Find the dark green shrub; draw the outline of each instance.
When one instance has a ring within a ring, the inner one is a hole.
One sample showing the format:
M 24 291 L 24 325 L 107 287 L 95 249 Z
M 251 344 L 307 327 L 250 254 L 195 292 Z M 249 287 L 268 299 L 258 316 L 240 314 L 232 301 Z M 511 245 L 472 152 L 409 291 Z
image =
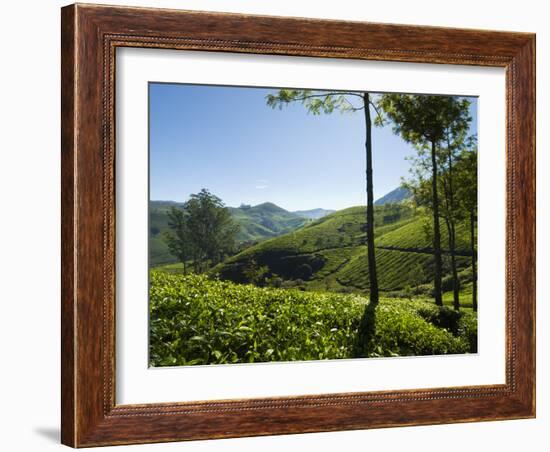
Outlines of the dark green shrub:
M 283 284 L 283 280 L 281 277 L 274 275 L 266 280 L 266 284 L 271 287 L 277 288 L 281 288 Z
M 447 275 L 442 278 L 442 290 L 443 292 L 452 291 L 454 287 L 454 282 L 452 276 L 453 275 Z
M 309 264 L 305 263 L 299 266 L 296 270 L 296 276 L 300 279 L 305 280 L 309 280 L 311 277 L 313 272 L 311 267 Z
M 469 345 L 469 349 L 470 353 L 477 353 L 478 349 L 477 347 L 478 341 L 478 329 L 477 316 L 472 312 L 465 312 L 461 318 L 458 323 L 458 335 L 466 341 Z
M 402 303 L 412 303 L 407 301 L 394 301 L 387 304 L 382 304 L 377 308 L 375 326 L 375 332 L 369 346 L 369 356 L 410 356 L 467 353 L 469 349 L 462 340 L 428 322 L 420 316 L 412 309 L 407 309 Z
M 458 335 L 458 323 L 462 315 L 461 311 L 456 311 L 446 306 L 427 305 L 422 307 L 417 310 L 418 314 L 426 320 L 438 327 L 447 329 L 455 335 Z

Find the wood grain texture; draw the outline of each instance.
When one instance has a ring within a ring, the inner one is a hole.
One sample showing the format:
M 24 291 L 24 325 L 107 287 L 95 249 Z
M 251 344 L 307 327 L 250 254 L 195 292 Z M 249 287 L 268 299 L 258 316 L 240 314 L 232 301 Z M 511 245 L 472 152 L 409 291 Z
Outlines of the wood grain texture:
M 348 22 L 76 4 L 62 9 L 62 443 L 76 447 L 337 430 L 534 417 L 535 411 L 535 37 L 531 34 Z M 502 385 L 202 402 L 116 406 L 115 401 L 115 206 L 114 73 L 116 48 L 123 46 L 378 60 L 505 67 L 506 73 L 507 130 L 506 307 L 506 384 Z
M 76 313 L 74 290 L 75 259 L 74 252 L 76 248 L 75 237 L 74 179 L 75 137 L 75 66 L 74 51 L 75 47 L 74 12 L 73 8 L 62 9 L 61 50 L 62 91 L 61 106 L 62 113 L 61 150 L 61 172 L 62 176 L 61 187 L 62 194 L 61 199 L 62 268 L 61 275 L 62 304 L 61 315 L 61 388 L 62 392 L 61 409 L 63 416 L 61 432 L 61 439 L 64 444 L 75 444 L 75 411 L 76 387 L 74 383 L 75 371 L 75 356 L 73 348 L 76 343 L 74 317 Z

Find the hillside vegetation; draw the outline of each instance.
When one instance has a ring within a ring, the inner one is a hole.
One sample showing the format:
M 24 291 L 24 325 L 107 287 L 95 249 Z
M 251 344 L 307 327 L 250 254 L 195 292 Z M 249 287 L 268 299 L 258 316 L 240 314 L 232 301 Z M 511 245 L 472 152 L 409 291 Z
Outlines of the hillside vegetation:
M 474 313 L 458 312 L 423 301 L 381 300 L 366 331 L 364 316 L 367 299 L 360 295 L 310 292 L 288 289 L 263 288 L 210 279 L 204 275 L 172 275 L 152 270 L 150 292 L 150 362 L 152 366 L 310 360 L 363 357 L 423 355 L 476 352 L 477 324 Z M 359 342 L 360 335 L 368 340 Z
M 234 220 L 239 226 L 239 230 L 236 236 L 237 243 L 253 243 L 285 234 L 301 227 L 311 221 L 310 216 L 321 216 L 326 212 L 321 209 L 315 209 L 311 211 L 304 211 L 304 215 L 287 211 L 272 203 L 267 202 L 254 206 L 243 205 L 238 208 L 228 208 Z M 168 220 L 167 213 L 171 207 L 182 208 L 184 204 L 171 201 L 151 201 L 149 214 L 150 244 L 150 266 L 177 263 L 177 258 L 170 253 L 166 244 L 161 234 L 168 230 Z
M 221 278 L 241 283 L 250 282 L 248 275 L 251 264 L 262 268 L 267 278 L 280 278 L 282 287 L 299 286 L 308 290 L 332 290 L 363 293 L 368 290 L 368 262 L 365 241 L 365 207 L 359 206 L 335 212 L 290 233 L 255 245 L 232 257 L 213 269 L 211 273 L 216 274 Z M 433 273 L 433 257 L 430 239 L 425 220 L 405 204 L 389 204 L 375 208 L 376 253 L 380 291 L 394 292 L 418 287 L 429 291 Z M 457 261 L 465 283 L 468 283 L 467 270 L 469 264 L 467 231 L 460 226 L 457 230 Z M 442 242 L 446 244 L 447 236 L 443 230 Z
M 285 234 L 301 227 L 309 221 L 306 217 L 288 211 L 270 202 L 266 202 L 255 206 L 242 206 L 238 208 L 229 208 L 234 220 L 240 225 L 240 229 L 237 235 L 237 241 L 243 242 L 248 241 L 256 241 Z

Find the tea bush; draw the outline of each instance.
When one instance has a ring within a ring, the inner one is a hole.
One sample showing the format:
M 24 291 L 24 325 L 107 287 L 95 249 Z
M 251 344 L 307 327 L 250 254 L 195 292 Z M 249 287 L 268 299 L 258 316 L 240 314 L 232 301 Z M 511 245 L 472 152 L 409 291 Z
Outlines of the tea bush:
M 368 343 L 358 348 L 358 332 L 368 299 L 356 294 L 339 294 L 327 292 L 306 292 L 294 289 L 263 288 L 210 279 L 203 275 L 176 275 L 152 270 L 150 292 L 150 365 L 155 366 L 172 366 L 196 364 L 247 363 L 255 362 L 333 359 L 363 356 L 396 356 L 471 352 L 472 323 L 464 322 L 454 335 L 445 328 L 440 328 L 419 314 L 420 309 L 430 307 L 429 302 L 383 299 L 376 309 L 374 327 Z

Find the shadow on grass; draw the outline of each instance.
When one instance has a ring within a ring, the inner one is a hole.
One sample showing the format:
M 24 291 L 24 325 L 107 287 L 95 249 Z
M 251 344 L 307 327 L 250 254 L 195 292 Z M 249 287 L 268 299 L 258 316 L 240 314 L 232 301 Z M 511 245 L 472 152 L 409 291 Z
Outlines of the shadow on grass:
M 361 358 L 368 357 L 370 349 L 372 346 L 371 344 L 376 332 L 376 321 L 375 319 L 377 304 L 370 303 L 366 306 L 359 325 L 358 332 L 354 349 L 354 357 Z

